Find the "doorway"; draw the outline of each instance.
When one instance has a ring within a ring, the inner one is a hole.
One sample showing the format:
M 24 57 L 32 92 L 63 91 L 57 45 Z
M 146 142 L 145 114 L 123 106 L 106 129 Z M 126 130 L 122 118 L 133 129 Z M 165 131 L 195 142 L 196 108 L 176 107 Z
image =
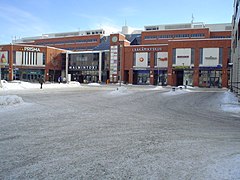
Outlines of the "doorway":
M 176 72 L 176 86 L 183 85 L 183 83 L 184 71 L 182 70 L 178 71 L 174 71 Z

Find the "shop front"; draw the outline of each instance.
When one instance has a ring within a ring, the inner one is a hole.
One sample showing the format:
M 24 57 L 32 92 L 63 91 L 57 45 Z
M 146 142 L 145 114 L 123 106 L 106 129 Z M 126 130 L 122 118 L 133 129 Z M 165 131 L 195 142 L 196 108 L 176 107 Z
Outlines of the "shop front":
M 13 80 L 18 80 L 32 82 L 38 82 L 39 78 L 42 76 L 44 76 L 44 71 L 46 70 L 42 69 L 24 69 L 14 68 L 13 75 Z
M 134 80 L 133 84 L 144 85 L 149 85 L 150 83 L 150 71 L 148 70 L 134 70 Z
M 222 71 L 221 69 L 213 68 L 201 68 L 199 72 L 199 87 L 216 87 L 221 88 L 222 86 Z
M 162 70 L 154 70 L 154 85 L 166 86 L 167 84 L 167 70 L 160 69 Z
M 193 75 L 194 71 L 191 69 L 174 69 L 174 74 L 176 75 L 175 78 L 176 78 L 174 82 L 177 82 L 175 83 L 176 85 L 177 86 L 184 85 L 189 86 L 193 86 Z

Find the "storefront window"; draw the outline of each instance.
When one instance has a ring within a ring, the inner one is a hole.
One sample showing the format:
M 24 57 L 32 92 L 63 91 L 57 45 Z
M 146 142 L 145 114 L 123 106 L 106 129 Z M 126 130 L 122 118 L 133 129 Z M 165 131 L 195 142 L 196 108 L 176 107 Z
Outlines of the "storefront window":
M 150 84 L 150 76 L 149 71 L 141 71 L 137 72 L 137 84 Z
M 193 86 L 193 71 L 191 70 L 184 70 L 183 83 L 183 85 L 189 86 Z
M 221 70 L 201 70 L 199 76 L 199 87 L 222 87 L 222 80 L 221 76 L 222 76 Z

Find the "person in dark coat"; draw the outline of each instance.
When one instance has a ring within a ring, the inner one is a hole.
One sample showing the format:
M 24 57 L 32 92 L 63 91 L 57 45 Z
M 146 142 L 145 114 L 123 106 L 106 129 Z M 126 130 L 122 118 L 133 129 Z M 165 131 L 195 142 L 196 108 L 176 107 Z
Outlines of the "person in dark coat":
M 41 90 L 42 88 L 42 86 L 44 82 L 44 79 L 42 75 L 39 79 L 40 87 Z

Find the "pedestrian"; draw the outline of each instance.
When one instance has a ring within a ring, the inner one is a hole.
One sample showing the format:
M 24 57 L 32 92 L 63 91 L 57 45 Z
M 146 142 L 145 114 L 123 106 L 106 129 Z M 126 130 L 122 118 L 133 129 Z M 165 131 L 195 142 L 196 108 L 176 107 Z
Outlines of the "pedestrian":
M 58 82 L 60 85 L 61 81 L 61 76 L 59 76 L 58 78 Z
M 41 90 L 42 88 L 42 86 L 44 82 L 44 77 L 42 75 L 39 79 L 40 87 Z

